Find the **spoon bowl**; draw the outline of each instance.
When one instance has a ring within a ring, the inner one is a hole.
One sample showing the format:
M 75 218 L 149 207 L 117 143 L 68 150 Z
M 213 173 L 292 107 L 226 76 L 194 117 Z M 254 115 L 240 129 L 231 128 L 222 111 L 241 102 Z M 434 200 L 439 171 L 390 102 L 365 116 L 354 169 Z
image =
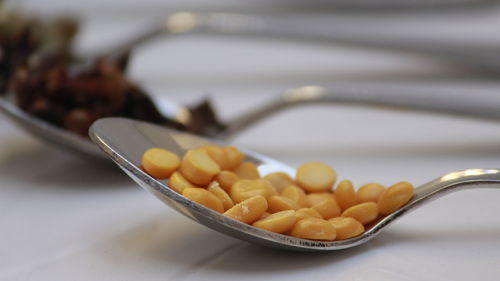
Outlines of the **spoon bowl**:
M 91 142 L 85 138 L 58 127 L 50 123 L 29 114 L 25 112 L 15 105 L 3 97 L 0 97 L 0 111 L 18 126 L 36 138 L 54 147 L 63 149 L 71 153 L 76 153 L 81 156 L 92 158 L 104 158 L 102 152 Z
M 490 187 L 500 188 L 500 169 L 471 169 L 447 174 L 417 188 L 411 201 L 395 212 L 383 218 L 365 231 L 362 235 L 351 239 L 330 242 L 306 240 L 270 232 L 239 222 L 189 200 L 168 187 L 168 181 L 155 180 L 140 169 L 140 165 L 143 152 L 152 147 L 161 147 L 169 150 L 179 155 L 183 155 L 187 150 L 214 143 L 224 146 L 224 143 L 147 123 L 123 118 L 104 118 L 95 122 L 90 129 L 91 138 L 119 167 L 142 187 L 153 194 L 159 199 L 182 214 L 197 222 L 224 234 L 253 243 L 284 249 L 302 251 L 327 251 L 338 250 L 353 247 L 364 243 L 374 238 L 385 227 L 409 211 L 422 204 L 449 192 L 465 188 Z M 257 166 L 260 173 L 265 174 L 277 171 L 281 171 L 293 174 L 295 170 L 284 164 L 270 158 L 248 150 L 242 149 L 246 156 L 245 161 L 253 162 Z
M 4 97 L 0 97 L 0 111 L 14 123 L 28 133 L 41 141 L 50 145 L 55 148 L 64 150 L 68 152 L 92 159 L 106 159 L 106 157 L 95 144 L 88 139 L 73 133 L 63 128 L 58 127 L 44 120 L 25 112 L 10 101 Z M 174 117 L 183 108 L 169 101 L 170 100 L 156 98 L 154 99 L 159 111 L 165 116 L 170 116 Z

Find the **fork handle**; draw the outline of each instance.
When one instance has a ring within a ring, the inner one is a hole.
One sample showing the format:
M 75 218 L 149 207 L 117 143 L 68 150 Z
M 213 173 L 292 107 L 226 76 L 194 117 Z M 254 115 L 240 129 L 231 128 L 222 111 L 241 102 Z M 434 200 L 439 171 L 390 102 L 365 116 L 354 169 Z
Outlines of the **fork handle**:
M 488 98 L 478 98 L 473 92 L 469 95 L 446 95 L 414 89 L 388 88 L 364 88 L 328 88 L 316 86 L 307 86 L 289 90 L 279 97 L 262 106 L 250 111 L 227 123 L 224 131 L 214 132 L 210 136 L 221 138 L 230 138 L 249 127 L 255 124 L 269 116 L 290 108 L 297 106 L 316 104 L 349 105 L 357 105 L 426 112 L 496 121 L 500 121 L 500 96 L 496 95 Z

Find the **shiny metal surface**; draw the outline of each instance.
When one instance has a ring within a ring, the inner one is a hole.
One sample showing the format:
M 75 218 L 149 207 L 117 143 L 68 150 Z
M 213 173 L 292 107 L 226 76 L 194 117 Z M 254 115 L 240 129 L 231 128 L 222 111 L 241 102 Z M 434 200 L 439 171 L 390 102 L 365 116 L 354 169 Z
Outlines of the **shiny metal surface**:
M 293 17 L 260 16 L 239 14 L 198 13 L 178 12 L 168 16 L 164 22 L 130 41 L 108 51 L 107 55 L 119 55 L 163 35 L 202 34 L 214 34 L 256 36 L 268 36 L 279 39 L 305 40 L 312 42 L 335 42 L 340 41 L 378 47 L 395 47 L 412 50 L 418 50 L 446 56 L 479 66 L 500 71 L 500 56 L 496 56 L 496 52 L 454 49 L 425 45 L 421 46 L 412 42 L 399 43 L 382 41 L 378 38 L 361 38 L 337 31 L 328 34 L 318 33 L 317 27 L 301 21 L 298 26 Z M 228 139 L 269 116 L 289 108 L 309 104 L 327 104 L 337 105 L 344 104 L 383 107 L 421 111 L 500 121 L 500 99 L 494 100 L 476 99 L 472 93 L 468 98 L 463 96 L 458 99 L 444 99 L 433 93 L 418 93 L 402 95 L 401 90 L 389 89 L 327 88 L 316 86 L 308 86 L 286 91 L 283 95 L 258 108 L 251 110 L 237 118 L 225 122 L 226 128 L 207 128 L 203 135 L 221 139 Z M 96 156 L 102 158 L 102 154 L 89 141 L 22 112 L 6 100 L 0 97 L 0 110 L 18 125 L 36 137 L 56 146 L 85 155 Z M 167 116 L 175 118 L 181 112 L 186 112 L 186 108 L 175 104 L 167 100 L 156 98 L 159 110 Z M 463 55 L 470 51 L 475 54 Z
M 476 0 L 419 0 L 415 1 L 409 0 L 405 1 L 399 0 L 380 0 L 376 1 L 370 0 L 338 0 L 334 1 L 330 1 L 331 5 L 340 7 L 359 8 L 373 8 L 377 9 L 384 8 L 407 8 L 430 7 L 454 5 L 473 5 L 483 3 L 492 2 L 487 0 L 486 1 Z
M 208 139 L 137 121 L 121 118 L 105 118 L 97 121 L 91 126 L 90 135 L 93 141 L 122 169 L 143 188 L 150 192 L 162 201 L 182 214 L 197 222 L 222 233 L 253 243 L 284 249 L 300 251 L 333 251 L 353 247 L 367 242 L 375 237 L 388 225 L 406 213 L 447 193 L 469 188 L 500 188 L 500 169 L 471 169 L 450 173 L 416 188 L 415 195 L 411 201 L 397 211 L 381 220 L 362 235 L 348 240 L 329 242 L 313 241 L 301 239 L 264 231 L 228 218 L 205 207 L 188 200 L 168 187 L 168 182 L 155 180 L 143 172 L 139 167 L 142 154 L 145 150 L 151 147 L 163 147 L 181 155 L 188 149 L 211 143 Z M 283 171 L 293 174 L 293 169 L 277 161 L 244 149 L 248 160 L 256 163 L 260 172 L 264 174 L 275 171 Z
M 329 88 L 318 86 L 306 86 L 286 91 L 280 96 L 259 107 L 245 113 L 226 123 L 226 127 L 222 130 L 207 131 L 205 135 L 222 139 L 228 139 L 272 115 L 298 106 L 315 105 L 349 105 L 373 107 L 385 109 L 418 111 L 436 114 L 440 114 L 494 121 L 500 121 L 500 97 L 483 99 L 472 94 L 468 95 L 443 96 L 432 92 L 420 91 L 415 89 L 389 88 L 371 88 L 347 87 Z
M 350 105 L 376 107 L 391 109 L 419 111 L 496 121 L 500 121 L 500 96 L 496 99 L 479 99 L 474 95 L 458 97 L 454 99 L 442 97 L 431 92 L 413 92 L 409 90 L 403 93 L 401 89 L 386 88 L 382 89 L 339 88 L 335 89 L 316 86 L 308 86 L 285 91 L 282 95 L 257 108 L 251 109 L 232 120 L 226 120 L 224 128 L 206 128 L 204 136 L 223 140 L 232 138 L 244 130 L 273 115 L 298 106 L 313 105 Z M 18 125 L 34 136 L 56 146 L 82 154 L 103 158 L 102 153 L 89 141 L 65 130 L 31 116 L 20 110 L 4 98 L 0 98 L 0 110 Z M 160 107 L 160 111 L 168 116 L 175 118 L 179 112 L 185 112 L 186 108 L 174 104 L 167 100 L 163 100 L 156 98 L 156 102 Z
M 96 146 L 87 139 L 69 132 L 66 130 L 55 126 L 45 121 L 32 116 L 23 111 L 6 99 L 0 96 L 0 112 L 1 112 L 22 129 L 38 139 L 57 148 L 60 148 L 72 153 L 76 153 L 84 157 L 103 158 L 102 153 L 98 150 Z
M 316 44 L 321 43 L 325 44 L 340 43 L 385 49 L 414 52 L 433 56 L 477 69 L 500 73 L 500 54 L 498 46 L 485 46 L 480 44 L 468 46 L 463 46 L 454 42 L 423 42 L 419 39 L 402 39 L 388 38 L 375 34 L 369 34 L 361 35 L 348 28 L 335 26 L 327 29 L 321 21 L 317 21 L 314 16 L 293 15 L 295 14 L 283 15 L 276 14 L 268 15 L 261 15 L 230 13 L 211 13 L 177 12 L 166 16 L 164 21 L 156 24 L 139 36 L 117 47 L 115 51 L 125 52 L 137 46 L 162 36 L 174 36 L 196 34 L 231 36 L 241 36 L 263 38 L 269 38 L 273 40 L 279 40 L 302 41 Z

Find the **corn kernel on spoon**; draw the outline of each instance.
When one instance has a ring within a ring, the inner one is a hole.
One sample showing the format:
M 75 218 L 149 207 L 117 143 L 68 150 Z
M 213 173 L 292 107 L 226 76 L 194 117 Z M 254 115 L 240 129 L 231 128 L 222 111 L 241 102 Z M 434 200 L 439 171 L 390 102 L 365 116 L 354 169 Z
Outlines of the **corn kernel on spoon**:
M 154 179 L 139 168 L 144 151 L 152 147 L 161 147 L 169 150 L 179 155 L 183 155 L 187 150 L 214 143 L 213 140 L 143 122 L 122 118 L 105 118 L 96 121 L 91 127 L 90 132 L 91 139 L 128 175 L 146 190 L 150 192 L 160 200 L 182 214 L 199 223 L 224 234 L 253 243 L 284 249 L 300 251 L 331 251 L 354 247 L 365 243 L 372 239 L 393 222 L 408 212 L 447 193 L 464 189 L 479 188 L 500 188 L 500 169 L 471 169 L 450 173 L 420 186 L 415 189 L 414 197 L 405 205 L 396 211 L 385 217 L 369 228 L 360 236 L 345 240 L 328 242 L 301 239 L 270 232 L 239 222 L 189 200 L 168 187 L 168 183 Z M 262 174 L 279 171 L 287 172 L 293 175 L 293 168 L 263 155 L 243 149 L 246 155 L 246 160 L 255 163 Z

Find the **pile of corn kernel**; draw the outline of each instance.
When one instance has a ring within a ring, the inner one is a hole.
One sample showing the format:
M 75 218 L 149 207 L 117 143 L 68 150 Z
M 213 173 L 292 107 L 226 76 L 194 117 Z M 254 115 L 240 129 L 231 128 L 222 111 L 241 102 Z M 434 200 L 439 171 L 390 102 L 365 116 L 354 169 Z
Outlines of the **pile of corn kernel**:
M 337 177 L 335 170 L 325 164 L 318 162 L 309 162 L 301 165 L 296 171 L 295 181 L 287 173 L 275 172 L 261 177 L 255 164 L 244 161 L 245 155 L 234 147 L 205 146 L 187 152 L 182 158 L 166 149 L 152 148 L 143 153 L 142 169 L 151 176 L 157 179 L 168 179 L 168 186 L 189 199 L 226 216 L 261 229 L 305 239 L 328 241 L 348 239 L 362 234 L 367 226 L 405 205 L 413 196 L 413 186 L 407 182 L 399 182 L 387 188 L 379 184 L 369 183 L 355 190 L 351 181 L 343 180 L 333 189 Z

